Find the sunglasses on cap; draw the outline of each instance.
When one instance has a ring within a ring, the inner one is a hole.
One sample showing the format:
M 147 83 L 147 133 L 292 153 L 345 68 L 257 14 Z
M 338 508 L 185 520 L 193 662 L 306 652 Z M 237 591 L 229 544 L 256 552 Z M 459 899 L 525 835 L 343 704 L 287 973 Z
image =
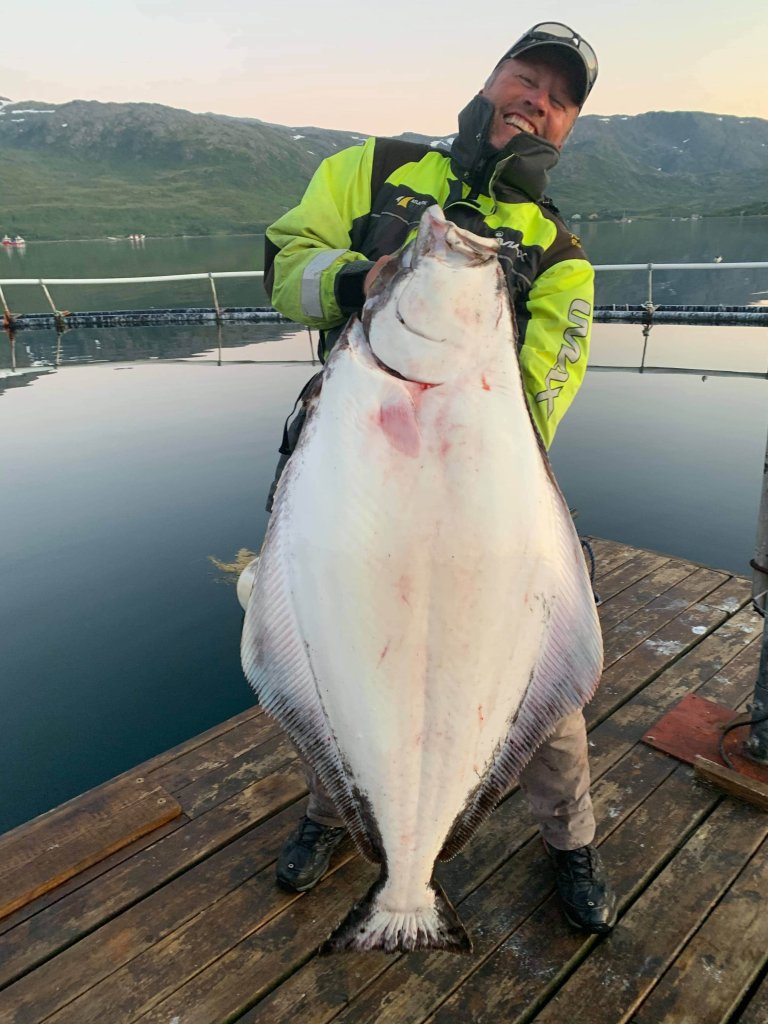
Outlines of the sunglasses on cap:
M 501 59 L 499 63 L 542 45 L 557 45 L 566 47 L 579 57 L 585 73 L 585 79 L 583 84 L 581 102 L 585 101 L 592 88 L 598 75 L 598 64 L 596 54 L 590 45 L 580 36 L 564 24 L 547 22 L 536 25 L 518 39 Z

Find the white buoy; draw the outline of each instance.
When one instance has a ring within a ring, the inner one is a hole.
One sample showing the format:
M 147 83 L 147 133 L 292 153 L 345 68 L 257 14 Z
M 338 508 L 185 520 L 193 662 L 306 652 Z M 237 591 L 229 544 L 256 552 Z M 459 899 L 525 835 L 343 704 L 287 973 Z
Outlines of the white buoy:
M 253 586 L 257 566 L 259 560 L 259 556 L 257 556 L 249 562 L 238 578 L 236 589 L 238 600 L 244 611 L 246 610 Z

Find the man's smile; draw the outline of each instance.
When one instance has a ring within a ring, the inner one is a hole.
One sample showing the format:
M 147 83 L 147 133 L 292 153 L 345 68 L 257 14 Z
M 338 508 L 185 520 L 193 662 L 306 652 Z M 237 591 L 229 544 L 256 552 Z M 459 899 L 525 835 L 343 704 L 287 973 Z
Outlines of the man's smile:
M 503 115 L 504 123 L 535 135 L 538 135 L 538 129 L 527 117 L 517 112 L 513 112 Z

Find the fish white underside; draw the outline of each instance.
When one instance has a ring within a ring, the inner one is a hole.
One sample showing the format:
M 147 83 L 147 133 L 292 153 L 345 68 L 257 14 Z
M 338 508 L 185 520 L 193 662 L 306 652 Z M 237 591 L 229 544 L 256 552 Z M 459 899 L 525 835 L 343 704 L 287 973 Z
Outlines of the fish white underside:
M 400 379 L 376 364 L 359 321 L 352 325 L 325 372 L 321 396 L 284 475 L 256 575 L 243 636 L 243 668 L 263 703 L 286 727 L 320 775 L 365 854 L 384 863 L 386 878 L 376 891 L 372 911 L 356 929 L 358 947 L 415 948 L 439 944 L 429 924 L 437 893 L 430 883 L 435 860 L 458 850 L 561 716 L 582 705 L 599 672 L 599 630 L 577 540 L 564 503 L 533 434 L 519 379 L 510 318 L 476 367 L 426 389 Z

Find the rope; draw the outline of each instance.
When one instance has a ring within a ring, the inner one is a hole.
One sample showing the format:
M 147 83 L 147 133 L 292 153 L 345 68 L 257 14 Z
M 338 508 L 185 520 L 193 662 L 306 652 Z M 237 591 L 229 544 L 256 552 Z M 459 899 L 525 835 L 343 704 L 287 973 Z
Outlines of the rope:
M 590 581 L 596 606 L 602 605 L 602 600 L 600 596 L 596 591 L 594 586 L 596 566 L 593 548 L 589 540 L 586 538 L 580 537 L 580 542 L 588 560 Z
M 63 333 L 67 328 L 65 318 L 69 315 L 69 311 L 64 311 L 58 310 L 44 281 L 39 278 L 39 283 L 52 310 L 54 317 L 55 326 L 58 333 Z
M 733 771 L 739 772 L 725 750 L 725 737 L 727 733 L 737 728 L 750 727 L 768 720 L 768 713 L 759 717 L 745 721 L 734 721 L 723 729 L 718 745 L 719 753 L 725 765 Z

